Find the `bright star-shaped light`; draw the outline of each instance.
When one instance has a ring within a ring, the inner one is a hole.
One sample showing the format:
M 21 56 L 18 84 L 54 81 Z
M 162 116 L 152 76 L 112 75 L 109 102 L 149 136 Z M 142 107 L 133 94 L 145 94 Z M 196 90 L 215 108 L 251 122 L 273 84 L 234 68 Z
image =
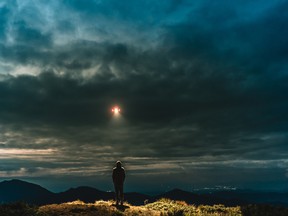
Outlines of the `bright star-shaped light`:
M 114 114 L 118 114 L 120 112 L 120 108 L 116 106 L 113 108 L 112 107 L 112 111 Z

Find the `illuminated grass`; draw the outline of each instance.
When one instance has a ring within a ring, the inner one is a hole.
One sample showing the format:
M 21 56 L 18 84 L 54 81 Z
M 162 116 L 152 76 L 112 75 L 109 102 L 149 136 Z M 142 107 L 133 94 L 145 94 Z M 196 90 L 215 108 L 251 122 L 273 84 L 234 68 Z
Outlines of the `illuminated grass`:
M 156 210 L 161 211 L 162 216 L 217 216 L 242 216 L 240 207 L 226 207 L 222 205 L 206 206 L 202 205 L 197 207 L 193 205 L 189 205 L 183 201 L 175 201 L 167 199 L 160 199 L 159 201 L 149 204 L 146 205 L 146 208 L 153 210 Z
M 123 207 L 115 206 L 114 200 L 106 201 L 100 200 L 93 203 L 85 203 L 80 200 L 59 204 L 54 204 L 38 207 L 29 205 L 25 203 L 21 203 L 4 204 L 0 205 L 0 216 L 57 216 L 132 216 L 265 216 L 263 215 L 270 216 L 288 216 L 288 208 L 269 205 L 250 205 L 242 207 L 239 206 L 235 207 L 226 207 L 223 205 L 212 205 L 214 206 L 203 205 L 197 206 L 193 205 L 189 205 L 183 201 L 175 201 L 167 199 L 160 199 L 158 201 L 141 206 L 133 206 L 128 203 L 124 203 Z
M 61 204 L 55 204 L 43 206 L 38 209 L 39 216 L 59 215 L 68 216 L 72 216 L 77 215 L 84 216 L 119 216 L 123 215 L 132 216 L 142 215 L 145 216 L 160 216 L 160 212 L 154 210 L 150 210 L 143 206 L 132 206 L 128 203 L 124 203 L 124 205 L 118 207 L 114 205 L 115 201 L 105 201 L 101 200 L 94 203 L 85 203 L 79 200 L 75 201 Z

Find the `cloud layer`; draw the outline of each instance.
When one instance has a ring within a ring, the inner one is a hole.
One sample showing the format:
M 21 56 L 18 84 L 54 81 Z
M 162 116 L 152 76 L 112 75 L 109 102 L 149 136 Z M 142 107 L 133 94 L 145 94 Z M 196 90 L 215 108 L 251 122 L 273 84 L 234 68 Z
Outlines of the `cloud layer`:
M 149 175 L 154 183 L 148 183 L 143 187 L 147 190 L 165 190 L 169 187 L 181 187 L 187 189 L 209 185 L 222 184 L 243 187 L 267 187 L 273 189 L 281 189 L 287 181 L 287 107 L 287 74 L 288 32 L 286 26 L 288 1 L 275 1 L 271 2 L 255 1 L 190 1 L 102 1 L 37 1 L 13 0 L 0 3 L 0 120 L 1 129 L 0 140 L 1 178 L 15 177 L 40 179 L 44 181 L 59 182 L 72 175 L 75 183 L 80 182 L 106 188 L 110 188 L 110 171 L 116 159 L 122 159 L 130 176 L 128 188 L 138 190 L 141 185 L 138 180 L 144 175 Z M 109 111 L 113 104 L 119 104 L 123 111 L 121 119 L 115 120 Z M 167 182 L 161 182 L 166 175 Z

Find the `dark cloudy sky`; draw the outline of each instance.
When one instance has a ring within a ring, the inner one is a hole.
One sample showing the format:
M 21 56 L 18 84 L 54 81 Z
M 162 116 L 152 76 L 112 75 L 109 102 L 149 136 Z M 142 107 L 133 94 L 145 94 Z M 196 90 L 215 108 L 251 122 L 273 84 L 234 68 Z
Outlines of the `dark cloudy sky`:
M 127 171 L 126 189 L 130 191 L 162 191 L 177 187 L 187 190 L 206 187 L 224 186 L 276 190 L 287 189 L 288 173 L 288 0 L 234 0 L 194 0 L 167 0 L 163 1 L 147 0 L 1 0 L 0 5 L 0 180 L 15 178 L 32 181 L 55 191 L 63 190 L 72 186 L 89 185 L 104 190 L 112 189 L 111 170 L 116 160 L 122 160 Z M 118 104 L 122 110 L 121 116 L 117 118 L 110 113 L 113 104 Z

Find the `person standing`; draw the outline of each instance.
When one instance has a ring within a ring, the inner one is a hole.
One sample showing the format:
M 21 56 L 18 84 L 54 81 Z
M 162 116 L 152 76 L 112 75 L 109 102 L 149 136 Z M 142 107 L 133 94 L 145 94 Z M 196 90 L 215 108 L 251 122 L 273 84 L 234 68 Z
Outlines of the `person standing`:
M 122 166 L 121 160 L 116 162 L 116 167 L 113 168 L 113 172 L 112 177 L 115 191 L 116 197 L 116 205 L 119 205 L 119 201 L 121 206 L 122 205 L 123 205 L 124 194 L 123 193 L 123 189 L 125 178 L 125 170 Z

